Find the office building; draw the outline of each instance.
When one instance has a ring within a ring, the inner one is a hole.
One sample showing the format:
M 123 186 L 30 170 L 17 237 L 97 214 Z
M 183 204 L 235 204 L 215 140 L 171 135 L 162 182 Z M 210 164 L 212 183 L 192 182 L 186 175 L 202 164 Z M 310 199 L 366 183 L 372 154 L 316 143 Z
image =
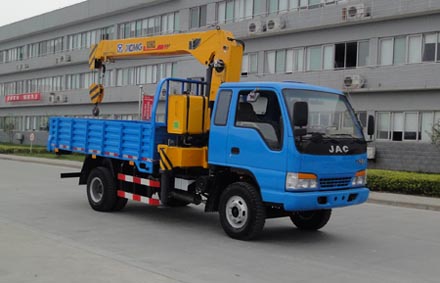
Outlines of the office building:
M 35 131 L 38 143 L 46 143 L 48 117 L 52 115 L 91 116 L 93 105 L 89 104 L 88 86 L 98 78 L 88 70 L 89 47 L 101 39 L 115 39 L 206 30 L 219 26 L 232 32 L 246 43 L 242 80 L 281 81 L 287 80 L 300 81 L 340 89 L 348 94 L 362 124 L 366 125 L 369 115 L 375 116 L 376 132 L 370 145 L 376 148 L 375 160 L 371 160 L 370 167 L 430 172 L 440 172 L 440 149 L 431 144 L 432 127 L 440 118 L 440 1 L 426 0 L 231 0 L 224 1 L 210 0 L 191 1 L 181 0 L 158 1 L 146 0 L 108 1 L 89 0 L 78 4 L 5 26 L 0 27 L 0 127 L 0 141 L 23 139 L 26 144 L 30 132 Z M 168 57 L 146 60 L 122 60 L 107 66 L 105 103 L 101 107 L 101 117 L 116 119 L 136 119 L 138 115 L 140 91 L 153 95 L 156 81 L 165 76 L 199 77 L 204 75 L 204 68 L 190 57 Z M 331 117 L 314 117 L 322 122 Z

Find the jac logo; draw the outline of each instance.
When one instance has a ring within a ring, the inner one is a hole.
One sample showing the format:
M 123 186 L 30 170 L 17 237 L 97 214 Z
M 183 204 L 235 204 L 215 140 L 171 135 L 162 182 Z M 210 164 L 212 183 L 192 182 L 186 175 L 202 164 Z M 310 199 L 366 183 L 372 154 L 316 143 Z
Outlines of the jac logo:
M 349 151 L 349 147 L 347 146 L 342 146 L 342 147 L 338 145 L 334 146 L 335 145 L 331 145 L 329 151 L 329 152 L 333 154 L 342 153 L 348 153 Z

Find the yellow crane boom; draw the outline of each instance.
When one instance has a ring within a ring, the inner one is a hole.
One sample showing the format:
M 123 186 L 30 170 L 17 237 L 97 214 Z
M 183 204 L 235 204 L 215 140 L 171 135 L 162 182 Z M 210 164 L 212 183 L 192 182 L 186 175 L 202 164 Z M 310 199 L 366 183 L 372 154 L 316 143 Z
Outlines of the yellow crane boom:
M 105 74 L 105 63 L 118 59 L 131 58 L 139 58 L 165 56 L 183 55 L 187 54 L 191 55 L 202 64 L 207 66 L 207 80 L 209 100 L 212 103 L 215 99 L 218 88 L 222 82 L 230 82 L 239 81 L 241 72 L 241 68 L 244 45 L 242 41 L 235 39 L 232 33 L 224 30 L 217 29 L 207 31 L 146 37 L 122 39 L 110 40 L 102 40 L 97 44 L 92 46 L 89 58 L 90 70 L 98 70 Z M 104 91 L 102 84 L 98 83 L 90 86 L 90 96 L 93 104 L 97 104 L 102 102 Z

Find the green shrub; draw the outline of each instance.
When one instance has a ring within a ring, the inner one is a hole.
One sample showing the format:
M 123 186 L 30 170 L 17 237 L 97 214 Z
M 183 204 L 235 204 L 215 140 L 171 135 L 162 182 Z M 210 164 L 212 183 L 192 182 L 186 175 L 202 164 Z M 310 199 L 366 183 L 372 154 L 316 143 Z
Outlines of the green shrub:
M 0 144 L 0 154 L 12 154 L 29 153 L 30 151 L 30 146 L 28 145 L 20 145 L 4 144 Z M 46 147 L 40 146 L 33 146 L 32 151 L 34 153 L 47 153 Z
M 368 172 L 368 187 L 373 191 L 377 191 L 395 193 L 401 193 L 405 194 L 426 196 L 433 197 L 440 197 L 440 174 L 429 174 L 406 172 L 382 170 L 374 170 L 370 169 Z
M 0 144 L 0 154 L 10 154 L 31 157 L 46 158 L 64 160 L 83 161 L 86 155 L 80 154 L 75 154 L 77 153 L 62 155 L 58 155 L 52 152 L 47 152 L 46 147 L 42 146 L 33 146 L 31 154 L 30 151 L 30 145 L 2 144 Z

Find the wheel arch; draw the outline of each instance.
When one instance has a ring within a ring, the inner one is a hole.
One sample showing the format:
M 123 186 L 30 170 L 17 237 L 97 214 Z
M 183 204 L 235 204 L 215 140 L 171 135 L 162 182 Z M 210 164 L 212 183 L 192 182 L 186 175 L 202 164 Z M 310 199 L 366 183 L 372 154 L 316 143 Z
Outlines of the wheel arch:
M 121 163 L 117 160 L 108 158 L 100 157 L 93 158 L 91 155 L 87 155 L 83 163 L 83 165 L 81 171 L 81 175 L 79 179 L 79 185 L 83 185 L 87 184 L 87 181 L 90 174 L 93 169 L 99 167 L 104 167 L 109 169 L 113 176 L 114 177 L 116 177 L 118 172 L 117 167 L 118 169 L 118 164 Z
M 221 193 L 231 184 L 237 182 L 245 182 L 250 184 L 254 186 L 257 190 L 261 198 L 261 192 L 260 187 L 256 178 L 254 174 L 250 170 L 242 168 L 230 167 L 220 167 L 212 168 L 214 177 L 209 192 L 209 196 L 205 208 L 205 212 L 214 212 L 218 211 L 219 204 L 220 198 Z

